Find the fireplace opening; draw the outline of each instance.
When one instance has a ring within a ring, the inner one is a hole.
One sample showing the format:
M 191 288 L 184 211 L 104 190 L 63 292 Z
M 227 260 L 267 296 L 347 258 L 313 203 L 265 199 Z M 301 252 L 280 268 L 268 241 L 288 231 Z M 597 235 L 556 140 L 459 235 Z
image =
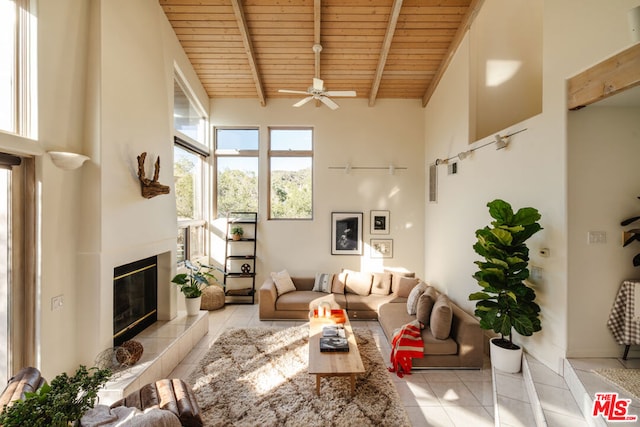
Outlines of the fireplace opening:
M 113 307 L 113 324 L 114 330 L 113 345 L 117 346 L 132 338 L 146 328 L 157 321 L 157 257 L 155 256 L 114 268 Z

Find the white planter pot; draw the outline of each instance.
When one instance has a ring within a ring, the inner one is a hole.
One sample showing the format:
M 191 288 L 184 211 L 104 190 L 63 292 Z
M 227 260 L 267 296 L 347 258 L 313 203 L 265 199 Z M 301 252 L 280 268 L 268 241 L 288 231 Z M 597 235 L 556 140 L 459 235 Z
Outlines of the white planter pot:
M 201 298 L 203 297 L 199 296 L 201 297 L 191 298 L 185 298 L 185 303 L 188 317 L 189 316 L 194 316 L 198 314 L 200 310 L 201 302 Z
M 496 345 L 493 341 L 501 338 L 492 338 L 490 341 L 490 355 L 492 366 L 501 371 L 509 373 L 515 373 L 520 372 L 521 368 L 522 356 L 523 351 L 521 347 L 517 349 L 506 349 Z

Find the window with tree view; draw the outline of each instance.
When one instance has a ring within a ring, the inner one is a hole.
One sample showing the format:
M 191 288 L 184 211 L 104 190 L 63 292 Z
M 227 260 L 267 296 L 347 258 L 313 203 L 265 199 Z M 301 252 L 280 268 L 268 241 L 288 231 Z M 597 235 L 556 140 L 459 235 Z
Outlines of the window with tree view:
M 258 212 L 258 166 L 259 132 L 258 128 L 216 128 L 215 133 L 216 152 L 217 190 L 216 206 L 219 217 L 224 217 L 230 212 L 237 211 Z
M 313 219 L 313 132 L 311 128 L 270 128 L 269 133 L 270 148 L 269 152 L 270 182 L 269 187 L 270 219 Z
M 179 264 L 187 260 L 195 260 L 206 255 L 206 238 L 205 233 L 207 222 L 205 208 L 207 204 L 206 189 L 206 174 L 207 157 L 211 154 L 207 140 L 207 122 L 205 112 L 194 96 L 186 83 L 177 74 L 174 84 L 174 177 L 178 227 L 177 246 L 177 260 Z

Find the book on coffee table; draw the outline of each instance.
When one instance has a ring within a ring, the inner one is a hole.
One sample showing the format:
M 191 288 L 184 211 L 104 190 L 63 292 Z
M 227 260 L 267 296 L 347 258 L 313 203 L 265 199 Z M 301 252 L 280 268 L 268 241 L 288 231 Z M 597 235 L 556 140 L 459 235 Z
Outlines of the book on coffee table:
M 345 338 L 345 334 L 343 325 L 328 325 L 323 327 L 322 332 L 322 336 L 325 337 L 338 337 Z
M 349 352 L 349 345 L 347 339 L 342 337 L 321 337 L 319 340 L 321 352 Z

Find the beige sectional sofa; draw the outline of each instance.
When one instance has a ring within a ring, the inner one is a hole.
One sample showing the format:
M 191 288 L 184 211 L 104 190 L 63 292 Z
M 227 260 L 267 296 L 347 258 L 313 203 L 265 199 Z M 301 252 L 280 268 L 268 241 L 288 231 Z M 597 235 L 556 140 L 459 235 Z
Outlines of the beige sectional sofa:
M 388 272 L 382 273 L 367 273 L 344 270 L 341 274 L 334 275 L 330 292 L 313 291 L 316 277 L 291 278 L 292 284 L 286 291 L 279 293 L 278 287 L 272 277 L 266 278 L 259 291 L 259 315 L 262 320 L 307 319 L 311 310 L 324 302 L 329 302 L 333 307 L 346 309 L 351 320 L 378 320 L 390 344 L 394 332 L 406 324 L 416 319 L 416 314 L 409 314 L 408 303 L 410 293 L 421 281 L 408 275 Z M 477 319 L 443 296 L 450 318 L 450 327 L 448 334 L 436 333 L 441 339 L 436 338 L 430 325 L 423 329 L 422 336 L 425 345 L 423 359 L 413 359 L 413 367 L 434 368 L 481 368 L 483 364 L 483 334 Z M 430 291 L 432 295 L 441 296 L 433 287 Z M 429 287 L 422 282 L 421 287 Z

